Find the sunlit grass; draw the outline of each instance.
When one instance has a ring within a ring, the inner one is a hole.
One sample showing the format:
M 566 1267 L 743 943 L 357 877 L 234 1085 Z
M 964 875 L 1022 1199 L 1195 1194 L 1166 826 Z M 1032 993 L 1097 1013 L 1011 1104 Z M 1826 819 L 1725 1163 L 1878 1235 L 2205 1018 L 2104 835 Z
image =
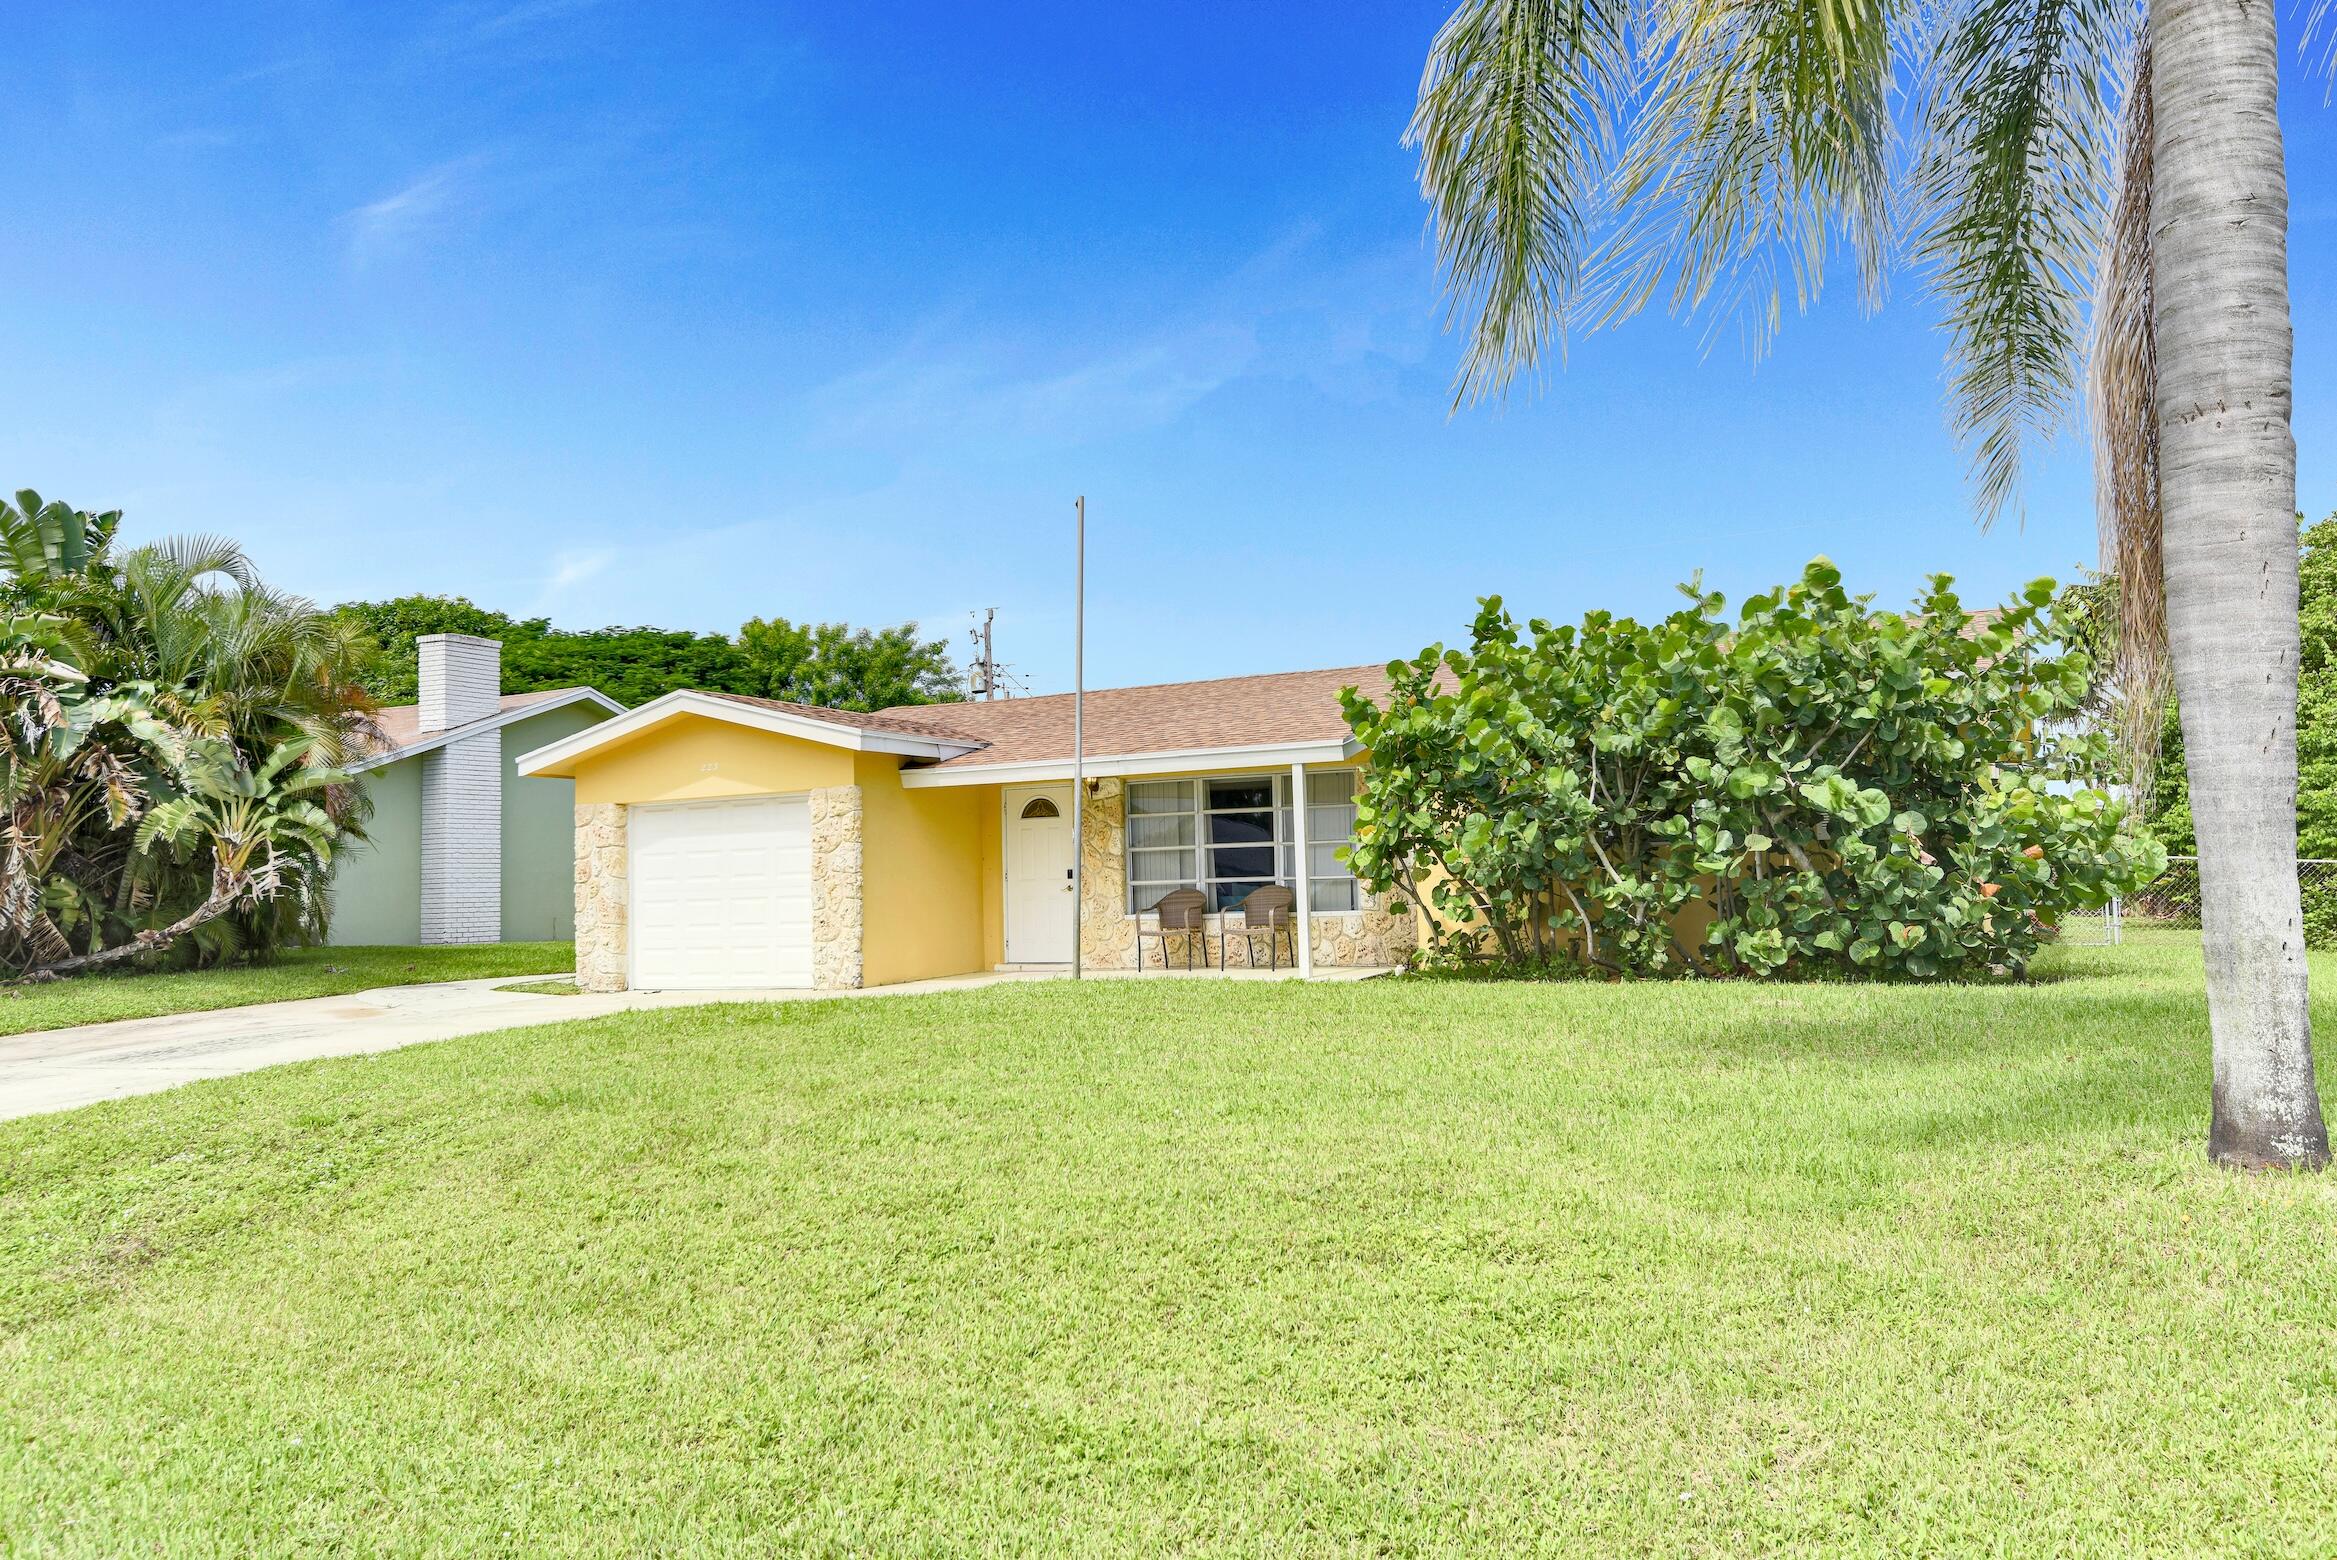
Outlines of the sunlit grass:
M 2208 1066 L 2195 947 L 2057 951 L 2031 987 L 1095 983 L 850 1002 L 660 1010 L 301 1066 L 0 1126 L 0 1549 L 32 1552 L 1085 1553 L 2326 1553 L 2337 1546 L 2337 1182 L 2224 1175 L 2202 1159 Z
M 546 974 L 573 970 L 573 946 L 566 941 L 439 947 L 355 946 L 292 950 L 264 964 L 240 964 L 198 971 L 102 973 L 40 984 L 0 986 L 0 1036 L 121 1019 L 210 1010 L 433 981 Z

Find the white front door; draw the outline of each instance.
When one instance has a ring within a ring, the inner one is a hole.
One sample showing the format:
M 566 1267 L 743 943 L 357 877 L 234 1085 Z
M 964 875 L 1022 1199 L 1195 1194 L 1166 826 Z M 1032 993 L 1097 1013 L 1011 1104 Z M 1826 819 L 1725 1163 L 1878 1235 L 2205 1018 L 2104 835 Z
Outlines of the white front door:
M 1072 802 L 1068 786 L 1013 787 L 1004 791 L 1005 961 L 1014 964 L 1070 963 L 1072 956 L 1074 931 Z
M 808 798 L 796 796 L 633 806 L 629 811 L 630 985 L 640 989 L 808 987 L 812 977 L 811 849 Z

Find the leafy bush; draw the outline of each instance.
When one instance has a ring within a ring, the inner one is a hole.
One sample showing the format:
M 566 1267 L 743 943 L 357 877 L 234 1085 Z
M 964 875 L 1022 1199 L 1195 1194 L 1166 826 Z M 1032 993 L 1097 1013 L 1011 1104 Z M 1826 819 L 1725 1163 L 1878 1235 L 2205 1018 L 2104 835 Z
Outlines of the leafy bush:
M 1359 794 L 1352 868 L 1377 892 L 1399 890 L 1429 910 L 1435 955 L 1527 964 L 1563 955 L 1616 975 L 1842 973 L 1926 978 L 2022 968 L 2059 915 L 2133 889 L 2163 868 L 2164 850 L 2128 828 L 2122 804 L 2075 783 L 2103 771 L 2100 739 L 2069 721 L 2087 692 L 2085 658 L 2057 648 L 2045 580 L 1998 613 L 1973 616 L 1939 575 L 1908 614 L 1877 613 L 1821 558 L 1793 585 L 1750 597 L 1731 626 L 1722 596 L 1685 585 L 1689 606 L 1651 625 L 1594 612 L 1578 627 L 1514 622 L 1497 597 L 1484 599 L 1466 651 L 1435 648 L 1391 665 L 1386 708 L 1350 691 L 1346 718 L 1372 756 Z

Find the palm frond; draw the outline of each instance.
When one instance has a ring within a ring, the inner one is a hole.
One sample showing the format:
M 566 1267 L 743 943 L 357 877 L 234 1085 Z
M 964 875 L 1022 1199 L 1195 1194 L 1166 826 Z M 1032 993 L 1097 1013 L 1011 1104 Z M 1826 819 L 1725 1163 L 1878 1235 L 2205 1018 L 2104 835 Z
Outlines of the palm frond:
M 2337 87 L 2337 0 L 2312 0 L 2306 11 L 2299 42 L 2300 55 L 2331 79 L 2324 92 L 2324 102 Z M 2318 60 L 2313 59 L 2318 50 Z
M 1676 316 L 1705 312 L 1713 328 L 1735 320 L 1756 353 L 1765 350 L 1782 321 L 1785 282 L 1805 309 L 1821 292 L 1830 256 L 1846 245 L 1857 265 L 1862 302 L 1880 303 L 1890 227 L 1892 24 L 1900 0 L 1667 0 L 1653 10 L 1638 48 L 1640 81 L 1625 147 L 1614 170 L 1614 198 L 1622 216 L 1595 256 L 1588 285 L 1596 323 L 1614 324 L 1663 294 Z
M 240 545 L 226 536 L 200 533 L 170 536 L 136 549 L 133 556 L 146 555 L 191 584 L 218 575 L 242 590 L 262 587 L 258 571 Z
M 1456 385 L 1456 402 L 1498 395 L 1563 337 L 1591 239 L 1604 214 L 1598 195 L 1613 145 L 1612 107 L 1626 96 L 1632 76 L 1626 0 L 1466 0 L 1436 34 L 1404 143 L 1419 150 L 1419 184 L 1431 204 L 1438 249 L 1451 299 L 1449 322 L 1469 319 L 1469 339 Z
M 2060 432 L 2071 414 L 2090 283 L 2108 213 L 2109 170 L 2116 153 L 2119 106 L 2134 54 L 2138 16 L 2133 0 L 1961 0 L 1940 14 L 1919 101 L 1926 148 L 1914 175 L 1920 208 L 1913 253 L 1945 303 L 1951 340 L 1953 421 L 1960 437 L 1973 444 L 1972 477 L 1984 524 L 2016 506 L 2027 447 Z

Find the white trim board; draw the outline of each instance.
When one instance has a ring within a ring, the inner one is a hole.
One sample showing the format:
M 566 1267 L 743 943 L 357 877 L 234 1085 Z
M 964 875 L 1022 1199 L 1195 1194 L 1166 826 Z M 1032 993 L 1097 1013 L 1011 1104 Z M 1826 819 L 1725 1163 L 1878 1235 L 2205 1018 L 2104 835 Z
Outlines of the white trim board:
M 370 757 L 345 766 L 349 774 L 361 773 L 439 749 L 451 742 L 510 726 L 522 720 L 584 702 L 595 702 L 615 715 L 623 714 L 624 706 L 593 688 L 576 689 L 563 697 L 547 699 L 439 731 L 421 734 L 413 741 L 390 752 Z
M 1244 770 L 1300 764 L 1323 765 L 1343 763 L 1362 750 L 1350 739 L 1332 739 L 1302 744 L 1274 744 L 1086 757 L 1084 768 L 1088 778 L 1184 774 L 1221 770 Z M 1067 758 L 992 764 L 972 763 L 902 770 L 900 783 L 908 789 L 1071 779 L 1071 760 Z
M 598 748 L 625 739 L 673 718 L 694 716 L 854 751 L 863 751 L 937 760 L 975 751 L 979 744 L 877 730 L 774 710 L 692 690 L 676 690 L 585 731 L 520 756 L 515 763 L 520 775 L 542 774 Z

